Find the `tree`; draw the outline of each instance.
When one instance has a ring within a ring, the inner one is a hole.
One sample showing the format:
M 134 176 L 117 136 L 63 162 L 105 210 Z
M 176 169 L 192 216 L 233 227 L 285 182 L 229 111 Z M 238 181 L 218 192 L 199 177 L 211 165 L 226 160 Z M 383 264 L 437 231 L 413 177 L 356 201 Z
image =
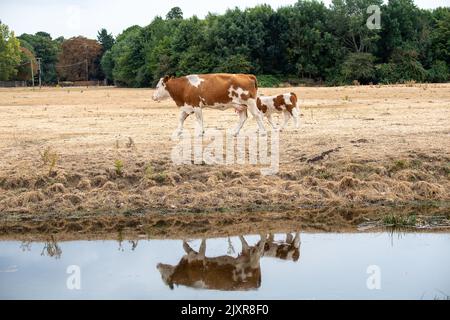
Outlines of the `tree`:
M 387 5 L 382 7 L 382 28 L 378 45 L 378 54 L 384 63 L 389 60 L 395 50 L 400 48 L 406 50 L 415 50 L 418 54 L 419 59 L 423 62 L 428 63 L 427 58 L 427 51 L 430 44 L 430 39 L 429 34 L 430 30 L 429 22 L 424 11 L 420 9 L 414 4 L 413 0 L 390 0 Z
M 166 18 L 168 20 L 184 19 L 183 18 L 183 13 L 181 8 L 179 7 L 174 7 L 167 13 Z
M 298 76 L 319 79 L 325 78 L 330 71 L 336 66 L 336 62 L 341 60 L 345 53 L 339 43 L 338 39 L 333 33 L 333 29 L 329 24 L 330 17 L 329 11 L 322 2 L 315 1 L 300 1 L 292 7 L 287 7 L 279 9 L 279 14 L 286 29 L 279 32 L 282 40 L 283 51 L 286 56 L 288 68 L 285 68 L 284 72 L 294 74 Z
M 52 40 L 51 36 L 47 33 L 43 32 L 38 32 L 34 35 L 28 34 L 22 34 L 18 39 L 32 46 L 35 57 L 42 59 L 41 68 L 41 75 L 43 83 L 55 83 L 57 79 L 56 70 L 56 64 L 58 60 L 58 56 L 60 49 L 60 42 L 57 40 Z
M 101 68 L 106 79 L 111 83 L 114 79 L 113 73 L 114 69 L 114 63 L 113 56 L 111 50 L 107 50 L 103 55 L 101 59 Z
M 0 23 L 0 80 L 9 80 L 17 74 L 17 66 L 19 65 L 21 57 L 20 43 L 14 35 L 14 32 L 10 31 L 7 25 Z
M 104 53 L 109 50 L 111 49 L 114 44 L 115 41 L 114 38 L 111 33 L 107 33 L 109 32 L 105 29 L 103 27 L 98 33 L 97 37 L 97 41 L 101 44 L 102 48 L 102 52 Z
M 31 76 L 36 76 L 38 71 L 38 66 L 37 61 L 32 51 L 25 47 L 20 47 L 21 53 L 21 57 L 20 64 L 17 69 L 17 74 L 14 78 L 15 80 L 28 81 L 33 77 Z M 33 69 L 33 73 L 32 74 L 31 68 Z
M 57 73 L 60 80 L 75 81 L 98 79 L 100 68 L 99 68 L 102 49 L 101 45 L 95 40 L 89 39 L 80 36 L 71 38 L 63 42 L 61 52 L 58 57 Z
M 351 52 L 372 52 L 375 48 L 376 43 L 379 38 L 379 31 L 369 29 L 366 24 L 369 15 L 367 12 L 367 7 L 374 5 L 382 6 L 382 0 L 333 0 L 332 2 L 330 19 L 335 33 L 343 43 L 346 48 Z
M 360 83 L 366 84 L 375 80 L 375 71 L 374 62 L 375 58 L 372 54 L 368 53 L 361 53 L 357 52 L 355 53 L 350 53 L 347 57 L 342 65 L 341 69 L 341 73 L 344 78 L 344 81 L 349 82 L 356 80 Z
M 145 61 L 145 57 L 143 52 L 142 29 L 140 26 L 133 26 L 123 31 L 117 38 L 115 45 L 112 47 L 111 52 L 113 63 L 113 79 L 117 84 L 132 87 L 137 87 L 145 85 L 142 82 L 145 69 L 146 69 Z
M 433 28 L 431 33 L 432 45 L 432 49 L 433 55 L 435 60 L 441 60 L 446 62 L 450 67 L 450 8 L 437 8 L 433 14 Z

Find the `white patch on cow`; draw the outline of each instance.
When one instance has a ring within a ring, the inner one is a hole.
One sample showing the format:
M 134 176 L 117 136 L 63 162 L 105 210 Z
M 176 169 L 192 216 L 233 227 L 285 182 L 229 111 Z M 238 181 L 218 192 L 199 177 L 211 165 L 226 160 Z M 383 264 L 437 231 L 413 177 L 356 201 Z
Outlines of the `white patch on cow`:
M 267 109 L 266 114 L 274 112 L 278 112 L 274 105 L 274 96 L 260 96 L 261 103 L 266 106 L 267 106 Z
M 282 96 L 284 96 L 284 101 L 286 105 L 288 105 L 292 104 L 291 99 L 290 101 L 291 95 L 290 93 L 286 93 Z
M 156 101 L 161 101 L 170 98 L 170 94 L 166 89 L 165 83 L 163 78 L 161 78 L 158 83 L 155 91 L 152 98 Z
M 194 107 L 186 104 L 184 106 L 180 107 L 180 111 L 183 111 L 187 113 L 187 114 L 191 114 L 194 113 Z
M 197 75 L 188 75 L 186 77 L 191 85 L 197 88 L 198 88 L 203 81 L 205 81 L 205 80 L 201 78 Z
M 232 86 L 228 89 L 229 96 L 232 100 L 233 103 L 241 104 L 241 103 L 246 101 L 242 99 L 242 95 L 248 95 L 249 93 L 250 92 L 239 87 L 236 89 Z

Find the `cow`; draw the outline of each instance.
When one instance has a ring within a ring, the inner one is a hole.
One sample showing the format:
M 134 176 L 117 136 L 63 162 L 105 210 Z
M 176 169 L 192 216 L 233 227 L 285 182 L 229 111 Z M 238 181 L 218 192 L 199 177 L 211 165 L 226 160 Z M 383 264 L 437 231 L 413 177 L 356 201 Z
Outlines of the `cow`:
M 257 106 L 260 111 L 266 116 L 270 124 L 274 129 L 278 129 L 272 120 L 272 113 L 284 113 L 284 121 L 283 125 L 279 129 L 282 130 L 286 127 L 288 122 L 292 116 L 294 120 L 295 127 L 299 129 L 299 117 L 300 113 L 298 104 L 298 100 L 296 94 L 292 92 L 274 96 L 259 96 L 257 99 Z
M 260 259 L 264 249 L 266 236 L 260 235 L 261 239 L 256 246 L 249 246 L 244 237 L 240 236 L 239 238 L 242 244 L 242 251 L 236 258 L 231 256 L 222 256 L 210 258 L 205 256 L 206 250 L 206 240 L 203 239 L 198 252 L 192 249 L 187 242 L 183 241 L 183 247 L 186 253 L 176 266 L 159 263 L 157 267 L 165 284 L 173 289 L 175 284 L 195 288 L 214 290 L 230 291 L 253 290 L 259 288 L 261 284 L 261 276 Z
M 300 243 L 301 245 L 300 237 L 300 233 L 296 232 L 294 238 L 291 233 L 287 233 L 284 241 L 274 241 L 274 234 L 269 234 L 265 242 L 264 248 L 263 257 L 277 258 L 283 260 L 290 260 L 295 262 L 299 260 L 300 256 Z
M 204 133 L 202 108 L 210 108 L 224 110 L 230 108 L 234 108 L 239 115 L 239 122 L 234 131 L 234 135 L 237 136 L 248 117 L 247 108 L 256 120 L 259 127 L 259 131 L 263 136 L 266 132 L 263 122 L 263 116 L 257 106 L 257 92 L 258 88 L 256 76 L 244 74 L 204 74 L 202 75 L 192 75 L 176 78 L 167 76 L 159 80 L 153 95 L 153 100 L 160 101 L 167 99 L 172 98 L 180 109 L 178 130 L 177 128 L 176 135 L 178 136 L 182 134 L 184 122 L 189 115 L 196 114 L 198 132 L 201 137 Z

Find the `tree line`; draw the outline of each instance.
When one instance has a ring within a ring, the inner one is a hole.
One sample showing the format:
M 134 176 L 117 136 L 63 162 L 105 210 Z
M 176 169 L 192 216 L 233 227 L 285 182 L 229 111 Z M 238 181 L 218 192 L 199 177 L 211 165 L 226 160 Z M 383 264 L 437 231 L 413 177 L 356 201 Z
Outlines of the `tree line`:
M 105 78 L 116 85 L 131 87 L 151 87 L 164 75 L 182 76 L 187 74 L 220 72 L 256 74 L 262 86 L 275 86 L 285 82 L 293 84 L 310 83 L 324 83 L 329 85 L 381 83 L 428 82 L 445 82 L 450 80 L 450 8 L 446 7 L 429 10 L 418 8 L 412 0 L 390 0 L 385 4 L 380 0 L 334 0 L 330 6 L 325 6 L 322 2 L 301 0 L 295 4 L 275 10 L 268 5 L 261 5 L 243 10 L 237 8 L 228 10 L 223 14 L 208 14 L 203 20 L 196 16 L 184 20 L 181 8 L 175 7 L 164 17 L 157 17 L 147 26 L 130 26 L 114 39 L 105 29 L 100 31 L 97 40 L 91 40 L 81 37 L 66 39 L 58 38 L 53 40 L 48 34 L 41 32 L 34 35 L 21 35 L 18 39 L 20 46 L 36 56 L 42 57 L 45 82 L 52 83 L 58 80 L 99 79 Z M 372 13 L 366 9 L 373 4 L 379 6 L 381 14 L 381 29 L 368 28 L 366 23 Z M 17 58 L 17 65 L 28 58 Z

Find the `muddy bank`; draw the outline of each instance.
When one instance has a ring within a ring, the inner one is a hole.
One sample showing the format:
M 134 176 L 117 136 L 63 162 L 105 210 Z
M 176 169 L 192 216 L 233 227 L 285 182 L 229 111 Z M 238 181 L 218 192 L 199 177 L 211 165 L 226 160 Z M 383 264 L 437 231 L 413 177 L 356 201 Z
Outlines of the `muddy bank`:
M 268 212 L 195 214 L 191 213 L 177 214 L 145 214 L 75 215 L 47 215 L 38 219 L 35 215 L 10 217 L 0 220 L 0 239 L 41 240 L 47 241 L 53 238 L 60 240 L 101 239 L 134 239 L 145 238 L 152 239 L 156 238 L 169 239 L 204 238 L 233 236 L 247 234 L 270 233 L 282 233 L 298 231 L 307 232 L 341 232 L 374 231 L 389 228 L 401 229 L 411 231 L 419 230 L 423 232 L 430 231 L 450 232 L 450 211 L 433 208 L 396 208 L 386 207 L 381 209 L 349 210 L 328 209 L 324 210 L 304 210 L 288 211 L 281 213 Z

